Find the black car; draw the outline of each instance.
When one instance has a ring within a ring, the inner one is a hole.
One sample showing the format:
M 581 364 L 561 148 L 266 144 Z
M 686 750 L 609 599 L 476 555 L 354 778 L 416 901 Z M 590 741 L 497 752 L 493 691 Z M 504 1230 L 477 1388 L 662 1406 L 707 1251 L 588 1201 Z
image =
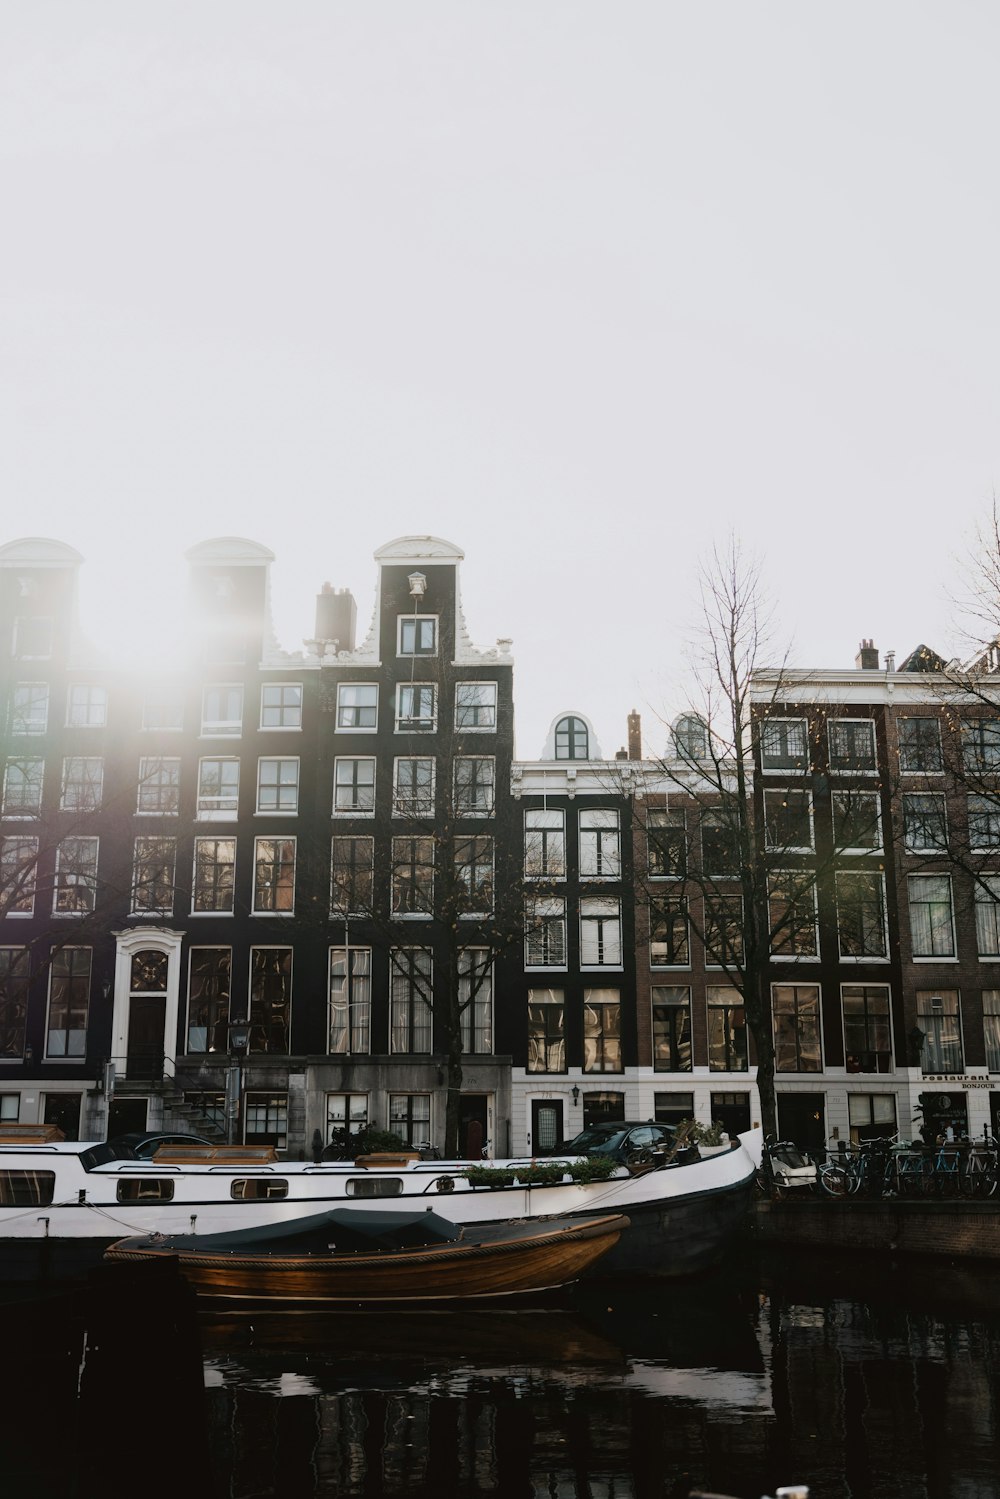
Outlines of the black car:
M 117 1149 L 119 1159 L 152 1159 L 161 1146 L 190 1145 L 219 1145 L 219 1140 L 213 1141 L 193 1133 L 175 1132 L 131 1132 L 113 1137 L 108 1143 Z
M 671 1126 L 649 1122 L 606 1121 L 589 1127 L 563 1145 L 562 1150 L 568 1154 L 610 1156 L 623 1164 L 648 1156 L 672 1150 L 675 1142 L 675 1131 Z

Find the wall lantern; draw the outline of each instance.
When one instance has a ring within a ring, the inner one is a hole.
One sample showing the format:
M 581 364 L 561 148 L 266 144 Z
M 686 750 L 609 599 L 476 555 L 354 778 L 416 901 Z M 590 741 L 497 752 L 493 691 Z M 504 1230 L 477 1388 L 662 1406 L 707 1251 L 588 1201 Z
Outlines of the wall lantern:
M 580 1094 L 580 1090 L 578 1086 L 574 1084 L 572 1091 L 572 1096 L 573 1104 L 576 1105 L 579 1103 Z
M 426 576 L 420 572 L 413 572 L 408 576 L 409 590 L 411 596 L 416 599 L 422 598 L 426 590 Z

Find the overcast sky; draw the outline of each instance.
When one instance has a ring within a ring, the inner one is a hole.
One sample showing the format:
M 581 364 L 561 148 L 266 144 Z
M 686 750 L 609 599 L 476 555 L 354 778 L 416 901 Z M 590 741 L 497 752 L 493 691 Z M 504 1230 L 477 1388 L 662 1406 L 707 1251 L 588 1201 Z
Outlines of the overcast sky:
M 628 709 L 644 712 L 648 749 L 660 744 L 654 717 L 684 706 L 683 649 L 698 558 L 732 527 L 761 555 L 796 664 L 849 665 L 863 634 L 901 657 L 921 640 L 950 654 L 952 563 L 999 482 L 1000 8 L 990 3 L 763 3 L 759 0 L 193 0 L 3 0 L 0 4 L 0 384 L 4 501 L 0 541 L 31 534 L 64 539 L 83 552 L 82 613 L 92 635 L 121 631 L 145 650 L 171 625 L 185 548 L 212 535 L 245 535 L 272 548 L 276 633 L 289 650 L 312 632 L 313 597 L 324 580 L 354 590 L 363 628 L 371 615 L 377 546 L 402 533 L 436 533 L 463 547 L 465 615 L 476 642 L 514 637 L 519 753 L 536 756 L 555 712 L 573 706 L 591 716 L 606 754 L 623 742 Z

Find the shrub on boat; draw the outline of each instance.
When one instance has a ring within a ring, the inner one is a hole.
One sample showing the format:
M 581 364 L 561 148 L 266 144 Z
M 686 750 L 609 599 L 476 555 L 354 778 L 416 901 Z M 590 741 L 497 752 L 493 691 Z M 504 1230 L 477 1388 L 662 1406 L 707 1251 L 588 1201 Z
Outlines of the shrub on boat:
M 618 1169 L 618 1162 L 608 1157 L 588 1157 L 577 1161 L 546 1164 L 535 1163 L 514 1167 L 471 1166 L 463 1173 L 471 1186 L 507 1187 L 516 1185 L 529 1186 L 559 1184 L 568 1179 L 578 1184 L 606 1180 Z

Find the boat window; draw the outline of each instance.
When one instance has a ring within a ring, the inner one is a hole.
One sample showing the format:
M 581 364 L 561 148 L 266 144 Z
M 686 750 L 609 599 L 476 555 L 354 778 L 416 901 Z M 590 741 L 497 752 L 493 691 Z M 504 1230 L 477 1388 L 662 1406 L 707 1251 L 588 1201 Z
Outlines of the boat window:
M 403 1181 L 399 1178 L 377 1177 L 350 1178 L 347 1183 L 347 1195 L 353 1197 L 386 1197 L 402 1195 L 403 1190 Z
M 129 1203 L 139 1201 L 169 1201 L 173 1199 L 175 1182 L 168 1179 L 131 1178 L 117 1182 L 117 1199 L 119 1203 Z
M 55 1173 L 50 1171 L 0 1169 L 0 1206 L 44 1206 L 52 1203 L 54 1195 Z
M 246 1200 L 278 1199 L 288 1197 L 288 1183 L 286 1179 L 270 1178 L 251 1178 L 249 1179 L 235 1179 L 231 1186 L 231 1195 L 233 1199 Z

